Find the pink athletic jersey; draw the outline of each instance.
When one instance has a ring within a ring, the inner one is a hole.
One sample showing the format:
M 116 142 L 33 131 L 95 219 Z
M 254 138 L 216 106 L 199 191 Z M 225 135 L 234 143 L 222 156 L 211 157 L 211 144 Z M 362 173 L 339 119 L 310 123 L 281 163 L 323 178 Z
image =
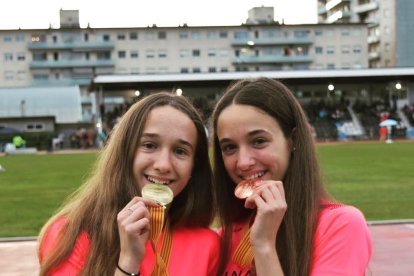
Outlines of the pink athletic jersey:
M 218 235 L 213 231 L 207 228 L 185 228 L 181 227 L 173 230 L 173 238 L 168 270 L 169 275 L 173 276 L 176 275 L 216 275 L 218 265 L 219 251 L 219 244 Z M 54 269 L 50 275 L 77 275 L 82 269 L 84 265 L 89 251 L 90 241 L 87 233 L 81 233 L 77 239 L 76 243 L 72 252 L 68 259 Z M 42 248 L 40 250 L 41 260 L 49 252 L 54 242 L 58 232 L 64 224 L 65 219 L 58 219 L 47 232 Z M 146 255 L 140 267 L 140 272 L 142 276 L 152 275 L 151 274 L 155 260 L 155 256 L 149 241 L 146 245 Z
M 328 204 L 321 212 L 318 226 L 315 235 L 312 268 L 311 275 L 316 276 L 324 275 L 328 276 L 335 275 L 364 275 L 372 254 L 372 243 L 369 231 L 363 214 L 356 208 L 351 206 L 336 204 Z M 233 225 L 232 241 L 231 248 L 231 257 L 243 235 L 243 223 Z M 250 270 L 241 268 L 230 260 L 226 268 L 224 275 L 228 276 L 233 275 L 250 275 Z

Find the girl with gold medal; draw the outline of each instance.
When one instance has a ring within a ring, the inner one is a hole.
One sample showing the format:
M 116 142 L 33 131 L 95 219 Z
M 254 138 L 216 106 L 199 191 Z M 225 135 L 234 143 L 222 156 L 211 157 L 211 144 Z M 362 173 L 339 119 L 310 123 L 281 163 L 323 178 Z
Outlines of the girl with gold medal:
M 166 93 L 157 93 L 147 97 L 132 106 L 125 114 L 112 134 L 100 157 L 92 177 L 85 183 L 68 203 L 43 227 L 39 239 L 39 258 L 41 266 L 40 275 L 149 275 L 153 276 L 176 275 L 215 275 L 218 263 L 219 242 L 217 234 L 208 228 L 213 218 L 213 202 L 210 165 L 208 155 L 208 143 L 203 123 L 196 110 L 184 97 Z

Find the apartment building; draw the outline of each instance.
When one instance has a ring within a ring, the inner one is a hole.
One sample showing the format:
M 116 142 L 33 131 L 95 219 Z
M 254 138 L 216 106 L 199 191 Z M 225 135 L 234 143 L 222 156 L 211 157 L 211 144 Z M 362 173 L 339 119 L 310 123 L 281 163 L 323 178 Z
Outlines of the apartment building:
M 414 27 L 414 19 L 412 15 L 414 12 L 414 1 L 410 0 L 318 0 L 318 23 L 366 23 L 368 27 L 368 37 L 367 41 L 369 54 L 369 68 L 390 67 L 405 67 L 414 66 L 414 57 L 412 53 L 414 46 L 414 38 L 410 33 Z
M 250 10 L 247 22 L 238 26 L 191 26 L 161 27 L 153 26 L 133 28 L 79 28 L 79 10 L 60 10 L 60 28 L 34 29 L 0 30 L 0 88 L 56 87 L 57 92 L 59 87 L 76 86 L 80 87 L 83 122 L 93 122 L 96 108 L 95 96 L 90 96 L 89 85 L 93 77 L 100 75 L 122 75 L 222 73 L 229 72 L 359 68 L 368 68 L 368 49 L 366 43 L 368 36 L 368 29 L 365 23 L 345 24 L 317 24 L 283 25 L 273 20 L 273 7 L 261 7 Z

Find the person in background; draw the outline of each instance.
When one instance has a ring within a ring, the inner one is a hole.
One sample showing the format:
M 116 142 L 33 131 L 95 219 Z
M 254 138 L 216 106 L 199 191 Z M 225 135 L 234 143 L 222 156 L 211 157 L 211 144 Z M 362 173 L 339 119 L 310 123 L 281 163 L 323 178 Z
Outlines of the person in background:
M 221 236 L 222 252 L 219 274 L 224 275 L 364 275 L 372 253 L 372 242 L 364 216 L 357 208 L 337 202 L 330 198 L 323 185 L 315 150 L 314 139 L 305 114 L 300 104 L 289 89 L 278 81 L 266 78 L 248 80 L 240 80 L 229 87 L 215 107 L 212 117 L 215 191 L 222 228 L 219 232 Z M 235 186 L 240 183 L 244 184 L 246 195 L 240 199 L 234 195 Z
M 208 228 L 214 217 L 211 169 L 208 154 L 208 143 L 203 123 L 197 112 L 189 102 L 183 97 L 167 93 L 158 93 L 149 96 L 134 104 L 121 119 L 102 152 L 92 175 L 66 204 L 45 224 L 39 236 L 39 247 L 40 275 L 215 275 L 218 263 L 219 239 L 217 233 Z M 142 197 L 142 188 L 159 185 L 172 192 L 173 201 L 165 206 L 160 206 L 161 202 Z M 152 239 L 154 232 L 159 236 Z
M 26 142 L 21 136 L 17 135 L 18 136 L 14 136 L 12 141 L 15 146 L 17 149 L 20 148 L 25 148 L 26 146 Z

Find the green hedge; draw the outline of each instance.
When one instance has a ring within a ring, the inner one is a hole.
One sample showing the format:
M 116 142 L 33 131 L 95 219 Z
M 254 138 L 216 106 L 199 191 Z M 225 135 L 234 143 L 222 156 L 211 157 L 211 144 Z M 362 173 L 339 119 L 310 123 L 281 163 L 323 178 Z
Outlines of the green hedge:
M 56 136 L 53 132 L 26 132 L 28 133 L 23 133 L 19 134 L 26 142 L 26 147 L 33 147 L 38 149 L 36 150 L 50 150 L 51 148 L 52 139 Z M 4 145 L 7 143 L 12 143 L 13 137 L 17 135 L 15 134 L 0 134 L 0 144 Z

